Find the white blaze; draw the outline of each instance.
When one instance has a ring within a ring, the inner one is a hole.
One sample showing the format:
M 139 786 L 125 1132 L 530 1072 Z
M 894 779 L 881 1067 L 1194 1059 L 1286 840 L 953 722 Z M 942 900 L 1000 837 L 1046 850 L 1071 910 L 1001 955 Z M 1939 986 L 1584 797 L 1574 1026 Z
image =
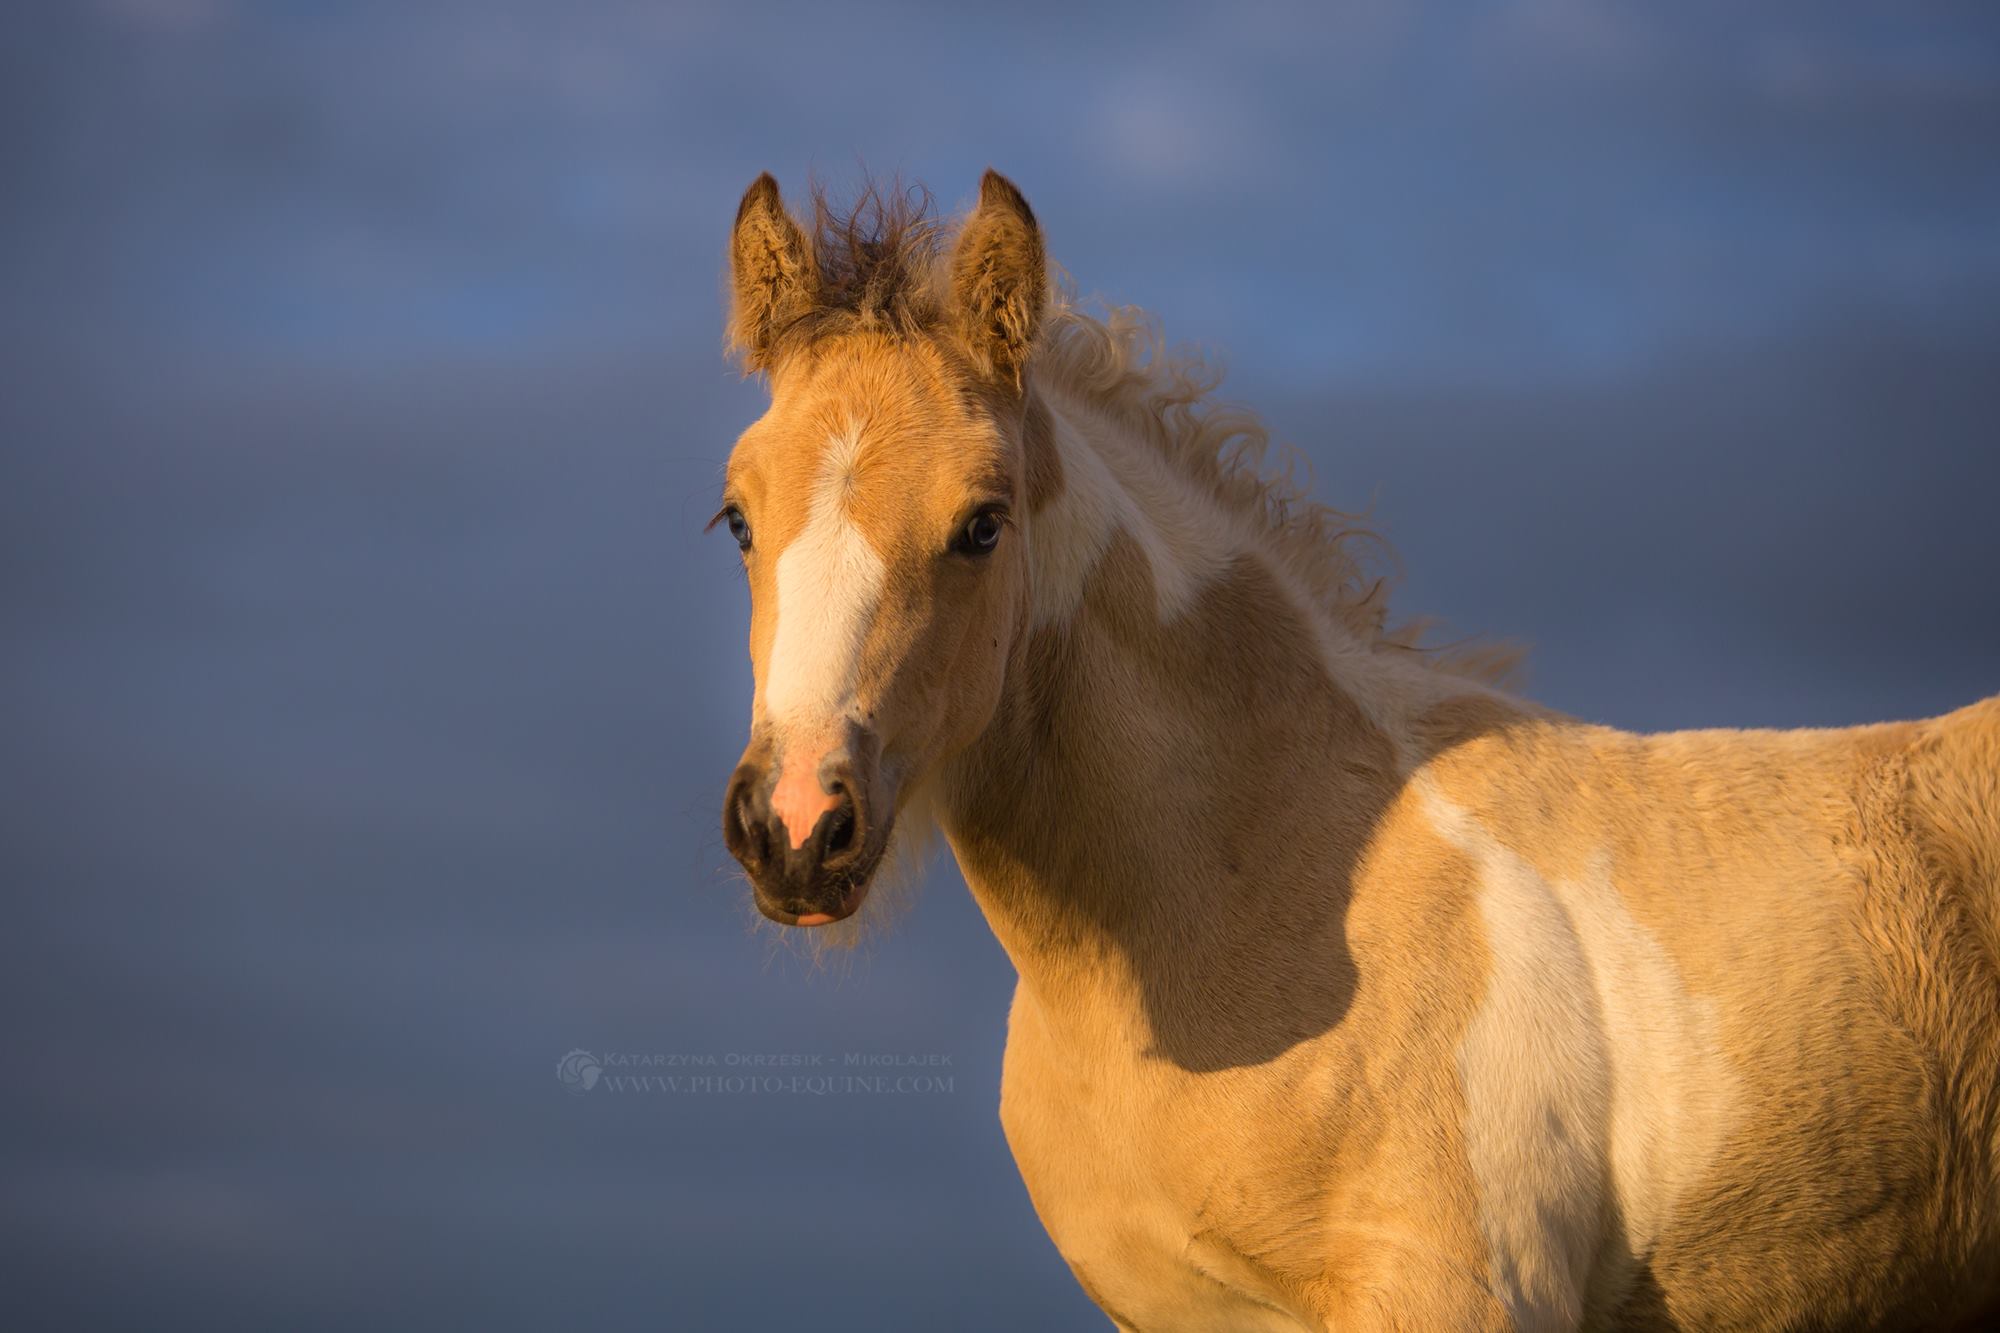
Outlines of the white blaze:
M 880 598 L 887 567 L 846 512 L 857 446 L 851 438 L 835 439 L 824 462 L 806 526 L 779 557 L 776 572 L 775 634 L 763 692 L 764 713 L 782 738 L 827 739 L 853 698 L 860 653 Z

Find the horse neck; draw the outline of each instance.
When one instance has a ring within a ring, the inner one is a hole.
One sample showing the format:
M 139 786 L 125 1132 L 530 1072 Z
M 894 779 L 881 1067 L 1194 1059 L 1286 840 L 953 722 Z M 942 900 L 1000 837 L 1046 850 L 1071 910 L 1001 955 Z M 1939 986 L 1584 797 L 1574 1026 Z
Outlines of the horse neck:
M 1031 604 L 993 724 L 949 769 L 941 786 L 940 823 L 976 898 L 1034 1000 L 1053 1023 L 1130 1043 L 1195 1069 L 1259 1062 L 1333 1023 L 1340 990 L 1323 982 L 1339 958 L 1307 944 L 1320 925 L 1338 926 L 1350 871 L 1409 764 L 1408 719 L 1442 695 L 1469 688 L 1352 638 L 1293 581 L 1267 538 L 1170 461 L 1139 423 L 1047 387 L 1030 404 L 1029 446 L 1052 448 L 1055 466 L 1030 458 L 1030 472 L 1056 477 L 1022 526 L 1033 564 Z

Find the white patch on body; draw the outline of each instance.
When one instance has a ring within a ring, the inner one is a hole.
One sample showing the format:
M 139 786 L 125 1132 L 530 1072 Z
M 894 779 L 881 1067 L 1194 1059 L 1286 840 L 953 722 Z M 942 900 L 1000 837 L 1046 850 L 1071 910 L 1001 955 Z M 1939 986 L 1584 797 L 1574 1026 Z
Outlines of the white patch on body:
M 1550 879 L 1501 843 L 1470 814 L 1420 779 L 1418 788 L 1437 831 L 1479 865 L 1478 902 L 1491 956 L 1487 993 L 1459 1048 L 1459 1064 L 1467 1101 L 1465 1137 L 1498 1293 L 1522 1329 L 1568 1329 L 1580 1322 L 1595 1261 L 1608 1250 L 1644 1258 L 1673 1219 L 1673 1209 L 1716 1157 L 1740 1094 L 1738 1079 L 1721 1046 L 1716 1005 L 1689 993 L 1672 957 L 1627 908 L 1603 855 L 1578 880 Z

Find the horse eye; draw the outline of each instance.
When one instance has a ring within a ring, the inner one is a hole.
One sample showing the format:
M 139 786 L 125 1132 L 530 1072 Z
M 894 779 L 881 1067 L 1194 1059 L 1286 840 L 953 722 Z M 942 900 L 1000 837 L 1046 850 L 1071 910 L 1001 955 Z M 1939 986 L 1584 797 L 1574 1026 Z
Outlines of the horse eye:
M 751 532 L 746 518 L 738 508 L 731 506 L 725 512 L 725 520 L 729 530 L 741 549 L 747 551 L 751 544 Z
M 961 549 L 976 554 L 990 552 L 997 544 L 1004 524 L 1000 516 L 992 510 L 982 510 L 970 519 L 963 530 L 960 542 Z

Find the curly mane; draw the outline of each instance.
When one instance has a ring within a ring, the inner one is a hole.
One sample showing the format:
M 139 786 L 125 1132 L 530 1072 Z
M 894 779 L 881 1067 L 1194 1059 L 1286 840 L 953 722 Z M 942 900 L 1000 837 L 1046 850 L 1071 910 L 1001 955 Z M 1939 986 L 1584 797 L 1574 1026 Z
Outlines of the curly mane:
M 1182 473 L 1204 486 L 1227 510 L 1250 519 L 1275 555 L 1333 619 L 1362 642 L 1382 650 L 1417 652 L 1442 669 L 1496 683 L 1515 673 L 1522 653 L 1510 644 L 1468 641 L 1435 647 L 1419 646 L 1432 622 L 1422 618 L 1391 625 L 1387 594 L 1398 570 L 1391 545 L 1360 516 L 1314 501 L 1297 477 L 1302 456 L 1291 446 L 1280 446 L 1280 467 L 1266 471 L 1271 434 L 1255 410 L 1213 397 L 1223 378 L 1223 370 L 1197 351 L 1168 348 L 1154 318 L 1136 307 L 1107 307 L 1099 318 L 1083 310 L 1071 291 L 1054 294 L 1031 366 L 1134 422 Z

